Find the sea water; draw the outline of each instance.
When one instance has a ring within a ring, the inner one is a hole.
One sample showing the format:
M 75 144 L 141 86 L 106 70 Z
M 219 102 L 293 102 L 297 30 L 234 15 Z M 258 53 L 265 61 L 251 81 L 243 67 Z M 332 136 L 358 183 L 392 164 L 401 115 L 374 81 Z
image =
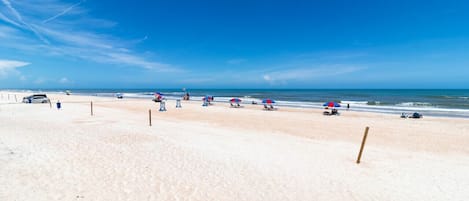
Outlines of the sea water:
M 276 106 L 282 106 L 308 108 L 322 108 L 324 103 L 330 101 L 334 101 L 341 104 L 341 109 L 346 109 L 349 104 L 350 110 L 396 114 L 418 112 L 430 116 L 438 116 L 461 117 L 469 118 L 469 89 L 451 89 L 447 90 L 439 89 L 416 89 L 385 89 L 381 90 L 375 89 L 273 89 L 165 89 L 75 89 L 70 91 L 75 95 L 87 95 L 109 97 L 113 96 L 117 93 L 123 94 L 124 98 L 134 98 L 153 99 L 155 92 L 162 92 L 167 99 L 181 99 L 185 93 L 189 93 L 192 100 L 197 100 L 201 101 L 204 96 L 211 95 L 215 97 L 215 102 L 226 103 L 233 97 L 241 98 L 244 104 L 261 103 L 263 99 L 268 98 L 276 100 Z M 64 93 L 65 89 L 55 89 L 53 90 L 28 90 L 32 92 L 42 91 L 49 92 Z

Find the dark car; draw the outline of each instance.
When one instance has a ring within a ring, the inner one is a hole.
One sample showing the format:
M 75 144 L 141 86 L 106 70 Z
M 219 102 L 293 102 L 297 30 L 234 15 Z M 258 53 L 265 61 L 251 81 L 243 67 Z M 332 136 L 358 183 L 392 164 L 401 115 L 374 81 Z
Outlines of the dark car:
M 28 96 L 23 98 L 23 103 L 49 103 L 50 101 L 50 99 L 45 95 L 47 94 L 33 94 L 35 95 Z

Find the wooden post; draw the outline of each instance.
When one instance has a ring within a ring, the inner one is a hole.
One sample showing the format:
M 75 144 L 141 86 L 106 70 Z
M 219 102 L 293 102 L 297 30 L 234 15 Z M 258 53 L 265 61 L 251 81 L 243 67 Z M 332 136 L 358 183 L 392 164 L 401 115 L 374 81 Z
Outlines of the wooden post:
M 10 100 L 10 94 L 8 94 L 8 100 Z
M 90 104 L 91 108 L 91 116 L 93 116 L 93 104 L 92 100 Z
M 15 102 L 17 102 L 17 95 L 15 93 Z
M 52 105 L 50 99 L 49 102 L 50 108 L 52 108 Z
M 359 164 L 360 162 L 360 161 L 364 147 L 366 140 L 369 129 L 369 127 L 366 127 L 365 131 L 361 145 L 358 157 L 356 163 Z
M 151 108 L 149 111 L 149 126 L 152 126 L 151 115 Z

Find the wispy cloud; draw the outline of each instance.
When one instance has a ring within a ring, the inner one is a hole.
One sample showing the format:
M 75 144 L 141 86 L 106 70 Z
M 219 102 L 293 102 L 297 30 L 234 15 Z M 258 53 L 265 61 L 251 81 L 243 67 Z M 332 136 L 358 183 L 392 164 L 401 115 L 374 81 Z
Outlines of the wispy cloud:
M 63 77 L 61 78 L 57 81 L 61 84 L 67 84 L 72 82 L 66 77 Z
M 140 54 L 132 49 L 135 44 L 145 41 L 148 37 L 138 40 L 127 40 L 111 35 L 105 33 L 105 29 L 116 25 L 108 20 L 98 19 L 90 16 L 88 12 L 83 6 L 87 4 L 83 0 L 71 5 L 57 0 L 33 0 L 26 2 L 18 1 L 0 0 L 6 7 L 0 9 L 0 21 L 4 21 L 8 25 L 12 25 L 7 28 L 17 30 L 17 34 L 2 34 L 2 28 L 0 25 L 0 38 L 6 38 L 2 45 L 14 49 L 36 53 L 40 55 L 57 56 L 62 56 L 87 60 L 102 63 L 127 66 L 133 66 L 155 71 L 165 71 L 165 72 L 177 70 L 177 68 L 171 65 L 155 61 Z M 31 32 L 36 38 L 30 36 Z
M 49 22 L 63 15 L 64 15 L 75 7 L 78 6 L 84 2 L 83 0 L 67 8 L 61 12 L 43 21 L 42 23 L 44 23 L 44 24 Z
M 4 78 L 8 76 L 9 73 L 14 72 L 16 68 L 22 67 L 30 64 L 31 63 L 21 61 L 11 60 L 0 60 L 0 78 Z
M 45 38 L 44 38 L 40 32 L 39 32 L 34 28 L 33 28 L 31 24 L 26 22 L 23 18 L 21 14 L 14 8 L 9 0 L 2 0 L 2 1 L 6 7 L 7 7 L 10 12 L 16 19 L 19 23 L 13 23 L 14 25 L 18 25 L 22 28 L 27 29 L 31 31 L 43 42 L 47 44 L 49 44 L 49 41 Z M 13 21 L 11 20 L 7 20 L 7 22 Z
M 246 59 L 230 59 L 232 60 L 228 60 L 227 63 L 233 65 L 235 65 L 243 63 L 247 61 Z
M 42 84 L 46 83 L 47 80 L 45 78 L 39 77 L 40 78 L 36 78 L 33 83 L 36 84 Z
M 343 65 L 338 64 L 336 65 L 323 65 L 315 67 L 305 68 L 286 69 L 268 72 L 261 74 L 262 79 L 267 82 L 271 84 L 284 83 L 295 80 L 296 81 L 301 81 L 319 79 L 345 74 L 353 73 L 364 69 L 364 67 Z

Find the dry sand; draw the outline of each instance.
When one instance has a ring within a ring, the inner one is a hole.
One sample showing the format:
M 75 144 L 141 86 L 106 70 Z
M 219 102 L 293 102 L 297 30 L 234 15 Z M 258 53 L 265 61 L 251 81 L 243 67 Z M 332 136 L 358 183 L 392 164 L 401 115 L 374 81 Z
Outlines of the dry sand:
M 247 105 L 243 108 L 230 108 L 228 103 L 216 103 L 212 106 L 202 107 L 200 101 L 182 101 L 182 108 L 176 110 L 174 101 L 167 101 L 167 112 L 158 112 L 158 105 L 148 100 L 123 99 L 51 94 L 52 101 L 61 100 L 63 108 L 58 110 L 48 104 L 15 104 L 12 95 L 8 101 L 6 95 L 13 92 L 0 92 L 4 96 L 0 101 L 0 201 L 101 200 L 105 201 L 130 200 L 270 200 L 361 200 L 469 200 L 469 119 L 426 117 L 422 119 L 401 119 L 395 115 L 342 111 L 342 116 L 323 116 L 320 110 L 288 108 L 280 108 L 276 111 L 263 111 L 261 105 Z M 365 126 L 371 126 L 361 165 L 355 163 Z M 148 109 L 153 109 L 153 127 L 148 126 Z M 90 101 L 94 101 L 94 116 L 90 116 Z M 27 94 L 16 93 L 19 99 Z

